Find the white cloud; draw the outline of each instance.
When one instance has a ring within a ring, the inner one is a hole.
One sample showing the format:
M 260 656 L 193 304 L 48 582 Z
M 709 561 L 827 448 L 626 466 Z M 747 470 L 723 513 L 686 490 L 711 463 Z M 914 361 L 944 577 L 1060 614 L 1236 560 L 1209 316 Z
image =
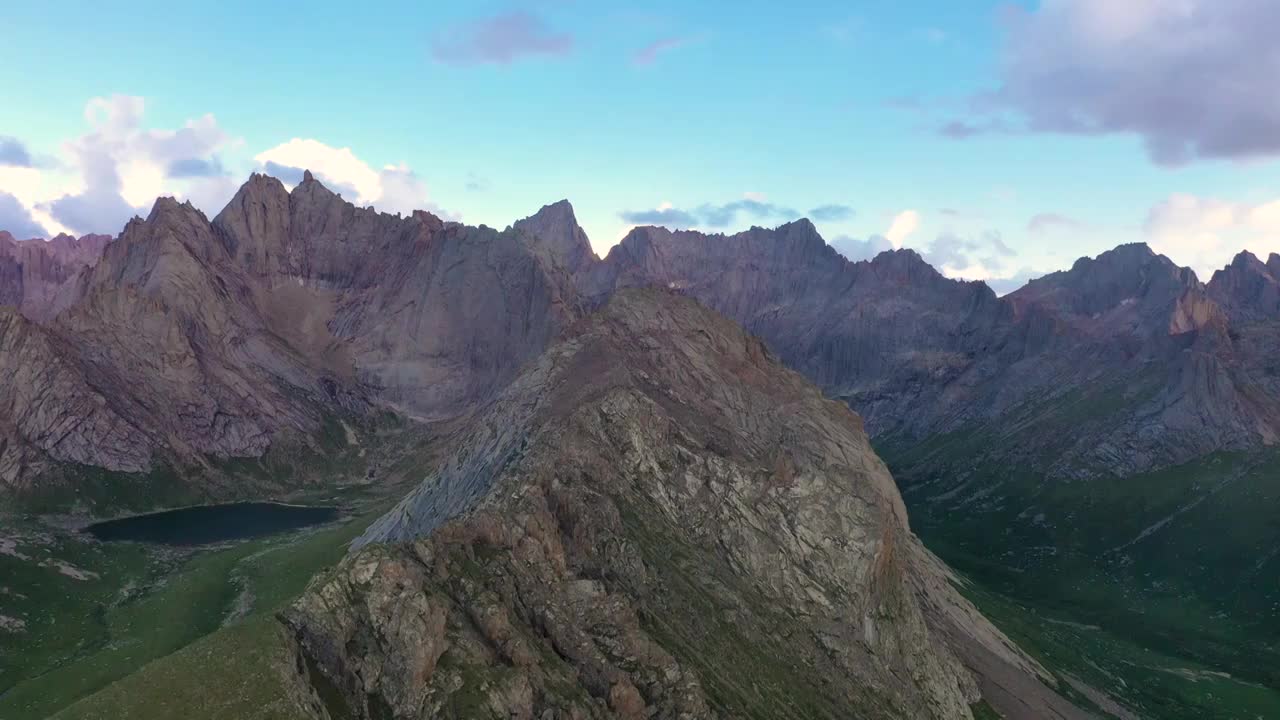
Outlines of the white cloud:
M 1280 45 L 1275 42 L 1276 27 L 1280 27 L 1280 4 L 1273 0 L 1045 0 L 1030 7 L 1009 3 L 999 89 L 973 97 L 979 116 L 944 126 L 944 132 L 960 139 L 984 132 L 1028 131 L 1080 135 L 1127 134 L 1141 138 L 1151 159 L 1170 167 L 1209 158 L 1247 159 L 1280 157 L 1280 103 L 1276 102 L 1275 79 L 1280 73 Z M 1010 116 L 1022 120 L 1010 128 Z
M 408 165 L 402 162 L 398 165 L 387 165 L 379 173 L 381 195 L 371 203 L 381 211 L 391 213 L 411 214 L 415 210 L 427 210 L 447 219 L 458 219 L 456 215 L 444 211 L 428 198 L 429 193 L 427 184 L 411 170 Z
M 314 139 L 296 138 L 258 154 L 254 159 L 261 164 L 274 163 L 285 167 L 309 170 L 328 183 L 353 190 L 358 196 L 347 199 L 364 204 L 371 204 L 373 200 L 381 196 L 382 191 L 379 173 L 356 156 L 350 148 L 335 148 Z
M 301 170 L 309 170 L 329 188 L 360 205 L 370 205 L 384 212 L 407 214 L 419 209 L 449 216 L 430 200 L 428 186 L 407 164 L 387 165 L 377 171 L 347 147 L 336 148 L 314 139 L 295 138 L 255 155 L 254 159 L 269 172 L 295 176 L 279 178 L 287 184 L 297 183 Z
M 750 200 L 756 202 L 762 203 L 767 201 L 767 196 L 764 192 L 747 191 L 743 193 L 744 199 Z
M 210 114 L 190 121 L 178 129 L 147 129 L 142 126 L 146 105 L 144 98 L 121 95 L 90 99 L 83 112 L 89 132 L 62 144 L 62 158 L 39 167 L 0 167 L 0 191 L 12 195 L 27 209 L 31 217 L 51 233 L 118 232 L 130 216 L 144 213 L 158 195 L 167 194 L 191 200 L 209 214 L 218 211 L 234 191 L 216 153 L 235 144 Z
M 1144 225 L 1149 244 L 1158 252 L 1168 255 L 1177 262 L 1190 265 L 1202 279 L 1208 280 L 1213 271 L 1226 265 L 1237 252 L 1246 249 L 1264 258 L 1271 252 L 1280 252 L 1280 199 L 1256 204 L 1235 202 L 1186 194 L 1173 194 L 1151 209 Z
M 917 211 L 908 209 L 898 213 L 894 218 L 889 228 L 883 235 L 895 249 L 902 247 L 905 240 L 909 237 L 919 228 L 920 216 Z

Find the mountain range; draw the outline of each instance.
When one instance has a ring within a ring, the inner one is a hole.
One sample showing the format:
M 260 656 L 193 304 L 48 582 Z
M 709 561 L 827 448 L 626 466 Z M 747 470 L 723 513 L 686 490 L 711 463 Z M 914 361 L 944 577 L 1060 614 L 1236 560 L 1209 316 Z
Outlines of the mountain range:
M 369 530 L 357 551 L 286 614 L 301 653 L 364 716 L 416 717 L 450 694 L 432 675 L 441 654 L 413 655 L 403 642 L 467 648 L 471 665 L 492 667 L 494 648 L 528 671 L 484 699 L 521 716 L 535 708 L 592 717 L 591 705 L 539 704 L 567 672 L 619 716 L 657 706 L 669 717 L 746 707 L 754 696 L 706 671 L 798 631 L 807 638 L 783 664 L 817 668 L 805 683 L 882 689 L 891 702 L 819 692 L 814 702 L 888 707 L 885 717 L 956 717 L 999 682 L 1038 677 L 1037 666 L 954 591 L 947 570 L 913 538 L 917 532 L 945 561 L 1025 601 L 1058 602 L 1131 640 L 1269 684 L 1280 630 L 1275 614 L 1279 530 L 1269 519 L 1278 488 L 1266 480 L 1280 423 L 1280 259 L 1242 253 L 1206 282 L 1143 245 L 1124 245 L 999 297 L 984 283 L 947 279 L 910 249 L 852 263 L 827 244 L 808 220 L 726 236 L 639 226 L 600 259 L 563 200 L 503 230 L 444 221 L 421 210 L 405 217 L 353 206 L 308 174 L 291 191 L 272 177 L 254 174 L 216 218 L 167 197 L 113 238 L 0 239 L 0 371 L 9 381 L 0 386 L 0 496 L 17 506 L 91 482 L 115 487 L 143 477 L 216 499 L 254 494 L 218 475 L 218 465 L 288 444 L 317 449 L 331 423 L 394 417 L 426 426 L 463 427 L 452 459 Z M 678 637 L 700 622 L 692 597 L 721 597 L 727 637 L 745 637 L 744 646 L 699 656 L 637 620 L 662 615 Z M 1176 640 L 1182 621 L 1151 606 L 1190 596 L 1213 622 L 1194 648 Z M 822 539 L 752 533 L 777 524 L 878 538 L 878 551 L 828 547 Z M 560 661 L 521 663 L 510 653 L 521 637 L 534 655 L 549 641 Z M 691 549 L 685 565 L 656 564 L 646 543 Z M 527 596 L 535 588 L 559 588 L 533 604 L 563 609 L 574 621 L 537 616 Z M 378 645 L 378 673 L 347 655 L 352 642 Z M 853 633 L 872 656 L 844 655 L 823 644 Z M 843 414 L 773 358 L 858 414 Z M 387 626 L 407 606 L 424 625 Z M 527 546 L 514 528 L 544 544 L 530 567 Z M 750 494 L 755 482 L 782 484 L 769 498 Z M 742 628 L 776 621 L 771 641 Z M 1178 544 L 1175 558 L 1151 549 L 1152 541 Z M 804 619 L 766 620 L 779 606 Z M 458 612 L 494 607 L 458 626 Z M 668 587 L 681 588 L 673 605 L 657 601 Z M 856 617 L 894 617 L 885 630 Z M 1081 583 L 1117 589 L 1101 600 Z M 1191 542 L 1230 521 L 1234 531 Z M 372 583 L 381 604 L 359 605 Z M 710 568 L 709 579 L 690 579 L 693 565 Z M 1258 646 L 1241 654 L 1236 641 L 1250 636 Z M 389 678 L 410 668 L 415 685 Z M 857 477 L 855 485 L 805 483 Z M 494 585 L 509 575 L 528 589 Z M 928 677 L 900 680 L 927 665 Z
M 52 460 L 79 462 L 130 472 L 150 467 L 158 456 L 187 461 L 196 453 L 235 456 L 260 454 L 279 431 L 315 428 L 315 407 L 388 405 L 414 417 L 441 419 L 494 394 L 574 320 L 624 286 L 665 286 L 691 295 L 762 337 L 785 362 L 858 410 L 875 437 L 918 439 L 978 423 L 1018 424 L 1034 442 L 1017 448 L 1017 456 L 1058 476 L 1123 475 L 1180 463 L 1213 451 L 1268 446 L 1276 440 L 1280 391 L 1270 359 L 1276 340 L 1269 325 L 1280 311 L 1280 255 L 1262 262 L 1245 252 L 1206 283 L 1143 245 L 1122 246 L 998 298 L 984 283 L 945 279 L 911 250 L 888 251 L 870 261 L 851 263 L 826 244 L 807 220 L 726 236 L 638 227 L 600 261 L 564 200 L 502 231 L 444 222 L 423 211 L 403 218 L 354 207 L 308 175 L 291 194 L 275 179 L 257 174 L 211 222 L 193 207 L 162 198 L 146 220 L 133 220 L 110 245 L 104 236 L 17 242 L 0 235 L 4 300 L 22 316 L 7 319 L 9 355 L 49 352 L 37 346 L 64 342 L 81 350 L 75 363 L 100 386 L 104 377 L 120 377 L 88 416 L 66 416 L 11 399 L 11 423 L 47 416 L 46 424 L 18 428 L 0 475 L 8 484 L 26 483 Z M 1062 438 L 1035 426 L 1046 421 L 1037 409 L 1077 392 L 1115 400 L 1117 390 L 1124 399 L 1118 412 Z M 211 389 L 172 408 L 154 408 L 122 394 L 161 382 L 173 398 L 195 385 Z M 24 366 L 66 363 L 66 355 Z

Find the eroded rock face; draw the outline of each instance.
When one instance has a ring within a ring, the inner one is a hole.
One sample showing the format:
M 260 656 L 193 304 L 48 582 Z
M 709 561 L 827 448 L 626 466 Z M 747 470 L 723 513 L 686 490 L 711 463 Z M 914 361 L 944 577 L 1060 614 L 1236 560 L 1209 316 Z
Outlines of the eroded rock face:
M 154 458 L 199 462 L 203 457 L 259 457 L 281 436 L 314 434 L 324 414 L 363 413 L 387 406 L 415 418 L 436 420 L 461 416 L 499 391 L 581 311 L 569 273 L 556 258 L 534 250 L 535 239 L 517 232 L 467 227 L 420 212 L 404 218 L 355 207 L 308 176 L 291 193 L 276 179 L 255 174 L 212 223 L 192 206 L 162 197 L 146 219 L 136 218 L 80 274 L 67 277 L 41 315 L 67 366 L 137 432 L 126 437 L 93 432 L 79 439 L 74 462 L 126 471 L 147 469 Z M 33 424 L 26 415 L 84 418 L 53 389 L 38 386 L 49 378 L 33 374 L 28 393 L 38 407 L 14 404 L 3 421 L 15 439 L 7 484 L 27 483 L 51 462 L 66 461 L 68 453 L 53 453 L 47 440 L 23 434 Z M 0 249 L 0 288 L 30 291 L 30 264 L 6 266 Z M 98 241 L 56 240 L 49 244 L 70 267 L 75 258 L 89 258 Z M 561 230 L 572 209 L 549 210 L 547 228 Z
M 18 486 L 43 470 L 48 460 L 93 464 L 113 470 L 134 472 L 150 466 L 150 440 L 118 412 L 112 401 L 87 382 L 83 369 L 75 364 L 75 353 L 55 335 L 9 308 L 0 308 L 0 375 L 6 379 L 0 386 L 0 483 Z
M 0 231 L 0 304 L 18 308 L 26 317 L 41 322 L 47 322 L 66 306 L 72 296 L 66 290 L 82 269 L 94 265 L 111 237 L 104 235 L 87 235 L 77 238 L 66 235 L 59 235 L 48 241 L 38 239 L 16 240 L 9 233 Z
M 1280 344 L 1270 266 L 1241 259 L 1208 286 L 1144 245 L 1123 246 L 1032 282 L 999 300 L 984 284 L 947 280 L 910 250 L 888 251 L 870 261 L 850 263 L 825 244 L 806 220 L 769 230 L 758 228 L 731 236 L 638 227 L 579 283 L 585 295 L 601 301 L 618 287 L 657 286 L 678 289 L 729 315 L 765 340 L 781 359 L 860 412 L 873 436 L 910 444 L 931 436 L 985 427 L 1018 429 L 1017 441 L 993 450 L 1007 460 L 1062 476 L 1125 475 L 1185 461 L 1216 450 L 1253 447 L 1273 442 L 1280 429 L 1280 392 L 1266 357 Z M 1059 424 L 1077 417 L 1069 432 Z
M 513 223 L 513 230 L 548 264 L 561 268 L 571 275 L 575 275 L 591 268 L 598 260 L 585 233 L 578 224 L 572 207 L 566 199 L 541 208 L 535 215 Z
M 339 344 L 357 379 L 377 396 L 415 416 L 434 419 L 454 416 L 505 386 L 523 363 L 537 356 L 574 316 L 566 279 L 558 279 L 514 233 L 444 222 L 424 211 L 403 218 L 356 207 L 338 197 L 309 175 L 289 194 L 276 179 L 255 174 L 214 222 L 218 236 L 239 265 L 259 283 L 264 317 L 297 345 L 315 344 L 318 336 L 327 344 Z
M 624 287 L 653 286 L 676 289 L 729 316 L 765 340 L 781 360 L 860 412 L 872 436 L 906 443 L 976 428 L 1019 429 L 1000 459 L 1062 476 L 1123 475 L 1181 462 L 1215 450 L 1249 448 L 1273 442 L 1280 433 L 1280 385 L 1270 359 L 1280 347 L 1278 257 L 1263 263 L 1245 253 L 1207 285 L 1143 245 L 1123 246 L 999 298 L 985 285 L 947 280 L 909 249 L 890 252 L 852 264 L 826 245 L 808 220 L 726 236 L 638 227 L 602 260 L 596 258 L 567 201 L 556 202 L 503 231 L 444 222 L 425 211 L 404 218 L 353 206 L 308 175 L 290 192 L 274 178 L 255 174 L 214 221 L 167 198 L 102 251 L 102 262 L 69 276 L 67 268 L 90 264 L 104 238 L 8 244 L 41 249 L 43 261 L 18 261 L 0 249 L 0 298 L 49 326 L 90 375 L 85 377 L 146 435 L 179 454 L 258 455 L 282 432 L 309 432 L 321 412 L 387 406 L 416 419 L 458 418 L 495 396 L 569 325 Z
M 811 223 L 804 219 L 770 230 L 759 228 L 728 237 L 687 231 L 673 232 L 660 228 L 637 228 L 612 250 L 592 278 L 594 295 L 605 296 L 611 288 L 653 285 L 677 289 L 730 316 L 767 342 L 787 365 L 802 372 L 833 396 L 844 398 L 856 407 L 874 435 L 934 423 L 942 412 L 933 402 L 946 384 L 970 368 L 1004 311 L 993 292 L 982 283 L 963 283 L 945 279 L 910 249 L 886 253 L 869 262 L 850 263 L 822 240 Z
M 963 718 L 980 695 L 979 682 L 960 659 L 982 647 L 1003 671 L 1037 686 L 1036 669 L 956 594 L 942 570 L 910 533 L 900 496 L 851 411 L 776 362 L 762 343 L 690 299 L 655 290 L 626 290 L 532 364 L 474 424 L 458 454 L 368 531 L 354 554 L 312 586 L 284 616 L 298 641 L 300 658 L 340 691 L 358 717 L 648 717 L 778 717 Z M 1042 689 L 1029 703 L 1053 703 L 1070 717 L 1073 710 Z

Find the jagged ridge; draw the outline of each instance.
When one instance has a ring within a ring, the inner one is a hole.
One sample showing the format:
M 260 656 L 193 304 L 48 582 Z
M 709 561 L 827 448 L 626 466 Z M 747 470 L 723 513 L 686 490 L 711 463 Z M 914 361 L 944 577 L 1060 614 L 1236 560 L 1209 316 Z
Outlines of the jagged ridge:
M 357 717 L 794 717 L 967 718 L 982 685 L 1018 689 L 995 699 L 1011 713 L 1076 712 L 1041 685 L 1037 669 L 955 592 L 946 573 L 909 532 L 901 498 L 851 411 L 775 361 L 762 344 L 730 321 L 689 299 L 655 290 L 626 290 L 577 327 L 525 371 L 473 425 L 457 455 L 365 534 L 360 551 L 314 585 L 285 618 L 298 639 L 302 661 L 338 688 Z

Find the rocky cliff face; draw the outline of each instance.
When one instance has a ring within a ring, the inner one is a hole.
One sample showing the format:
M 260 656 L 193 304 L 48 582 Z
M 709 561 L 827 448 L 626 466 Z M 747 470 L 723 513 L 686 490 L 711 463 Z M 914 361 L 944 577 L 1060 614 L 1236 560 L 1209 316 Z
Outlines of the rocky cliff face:
M 147 219 L 134 219 L 80 275 L 39 275 L 61 279 L 56 302 L 22 302 L 22 308 L 36 307 L 68 364 L 136 430 L 127 442 L 100 434 L 83 437 L 73 462 L 129 471 L 150 466 L 144 458 L 195 461 L 203 457 L 251 457 L 261 455 L 281 434 L 310 435 L 326 413 L 366 413 L 381 405 L 415 418 L 435 420 L 460 416 L 499 391 L 582 311 L 572 283 L 572 267 L 596 261 L 566 202 L 548 208 L 518 228 L 503 232 L 445 222 L 423 211 L 403 218 L 354 207 L 308 175 L 291 193 L 276 179 L 255 174 L 212 222 L 188 204 L 161 197 Z M 61 417 L 64 424 L 90 422 L 54 393 L 35 386 L 29 393 L 37 408 L 14 405 L 7 422 L 23 446 L 23 456 L 67 461 L 22 432 L 27 413 Z M 10 294 L 34 297 L 33 263 L 0 265 Z M 99 238 L 76 243 L 62 238 L 48 245 L 67 269 L 91 254 Z M 9 474 L 9 484 L 24 483 L 48 463 L 24 462 Z
M 869 262 L 850 263 L 824 242 L 810 222 L 802 220 L 771 230 L 759 228 L 728 237 L 687 231 L 673 232 L 660 228 L 637 228 L 614 248 L 592 276 L 587 292 L 600 298 L 616 287 L 653 285 L 678 289 L 742 323 L 749 331 L 763 337 L 785 363 L 805 374 L 833 395 L 847 400 L 861 413 L 873 435 L 922 422 L 918 417 L 948 382 L 974 363 L 974 353 L 983 350 L 991 328 L 1001 317 L 1002 309 L 993 292 L 982 283 L 961 283 L 945 279 L 910 249 L 886 253 Z
M 1011 716 L 1078 715 L 1037 680 L 1037 669 L 958 596 L 942 568 L 911 535 L 898 492 L 853 413 L 774 360 L 764 345 L 723 317 L 690 300 L 659 290 L 626 290 L 578 326 L 523 373 L 476 421 L 456 456 L 365 534 L 358 551 L 314 584 L 285 617 L 298 640 L 303 682 L 338 693 L 316 691 L 318 712 L 387 718 L 788 717 L 963 718 L 989 685 L 1018 688 L 1021 699 L 999 696 Z
M 116 397 L 102 394 L 88 379 L 85 369 L 77 363 L 77 353 L 55 334 L 35 324 L 11 308 L 0 308 L 0 375 L 6 379 L 0 386 L 0 484 L 21 486 L 47 469 L 49 461 L 91 464 L 113 470 L 136 472 L 148 468 L 151 453 L 149 440 L 121 414 Z
M 578 224 L 572 207 L 566 199 L 543 207 L 534 215 L 514 223 L 512 228 L 547 264 L 561 268 L 572 276 L 590 269 L 598 260 L 585 233 Z
M 1208 290 L 1211 297 L 1227 310 L 1234 320 L 1242 324 L 1257 322 L 1273 321 L 1280 316 L 1280 255 L 1270 254 L 1265 263 L 1248 251 L 1241 251 L 1227 267 L 1214 273 L 1208 285 Z
M 59 235 L 48 241 L 37 239 L 16 241 L 9 233 L 0 231 L 0 305 L 16 307 L 27 317 L 42 322 L 47 322 L 68 304 L 71 296 L 66 290 L 81 269 L 94 265 L 111 237 L 104 235 L 86 235 L 78 239 L 67 235 Z
M 238 265 L 256 280 L 265 318 L 296 346 L 339 346 L 356 379 L 378 397 L 415 416 L 430 418 L 450 417 L 504 387 L 523 363 L 535 357 L 575 315 L 566 298 L 568 284 L 514 233 L 444 222 L 424 211 L 402 218 L 352 206 L 308 175 L 290 194 L 273 178 L 255 175 L 213 222 L 218 236 Z
M 1273 442 L 1280 427 L 1280 390 L 1273 386 L 1265 357 L 1274 332 L 1260 330 L 1242 338 L 1237 331 L 1240 318 L 1267 315 L 1274 279 L 1262 262 L 1203 286 L 1192 274 L 1142 245 L 1124 246 L 1035 281 L 999 300 L 985 285 L 945 279 L 911 250 L 891 251 L 865 262 L 850 263 L 826 245 L 806 220 L 771 230 L 757 228 L 730 237 L 638 227 L 579 283 L 588 297 L 604 298 L 617 287 L 651 285 L 678 289 L 729 315 L 765 340 L 782 360 L 861 413 L 872 435 L 908 442 L 980 426 L 1015 427 L 1020 441 L 1004 450 L 1010 459 L 1063 475 L 1125 474 L 1181 462 L 1218 449 L 1255 447 Z M 1074 405 L 1083 422 L 1073 426 L 1064 445 L 1060 405 Z
M 63 239 L 0 255 L 0 290 L 27 315 L 49 325 L 108 396 L 151 385 L 175 404 L 114 399 L 135 426 L 181 453 L 260 454 L 281 431 L 307 432 L 324 408 L 392 407 L 413 418 L 454 418 L 496 395 L 568 325 L 624 287 L 654 286 L 676 289 L 731 317 L 764 340 L 782 360 L 861 413 L 872 435 L 909 442 L 979 426 L 1017 427 L 1021 438 L 1008 457 L 1061 475 L 1124 474 L 1187 460 L 1213 450 L 1265 446 L 1280 432 L 1280 389 L 1269 359 L 1280 342 L 1275 323 L 1280 257 L 1264 263 L 1244 254 L 1207 284 L 1142 245 L 1125 246 L 1040 279 L 1001 299 L 983 284 L 947 280 L 909 249 L 885 253 L 870 261 L 850 263 L 825 243 L 808 220 L 726 236 L 648 227 L 635 229 L 602 260 L 596 258 L 567 201 L 556 202 L 504 231 L 445 222 L 423 211 L 404 218 L 354 206 L 308 175 L 290 192 L 274 178 L 255 174 L 214 221 L 167 199 L 102 251 L 103 261 L 76 276 L 70 269 L 90 264 L 103 238 Z M 1095 407 L 1064 441 L 1058 423 L 1064 405 Z

